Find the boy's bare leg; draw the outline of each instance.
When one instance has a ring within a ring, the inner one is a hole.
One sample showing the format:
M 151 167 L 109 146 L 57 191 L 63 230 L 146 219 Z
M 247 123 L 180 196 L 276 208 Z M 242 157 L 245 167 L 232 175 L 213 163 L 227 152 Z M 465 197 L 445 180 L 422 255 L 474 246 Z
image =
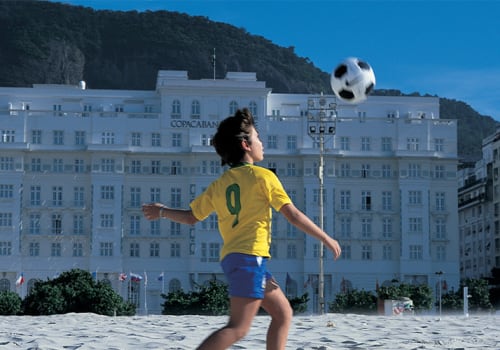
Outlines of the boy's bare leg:
M 266 347 L 269 350 L 285 350 L 289 330 L 293 315 L 293 311 L 287 298 L 274 280 L 272 280 L 267 282 L 273 286 L 267 286 L 265 296 L 262 302 L 262 306 L 271 317 L 271 323 L 268 329 Z
M 230 318 L 227 325 L 211 334 L 197 349 L 200 350 L 219 350 L 226 349 L 231 345 L 235 343 L 247 334 L 251 326 L 252 321 L 259 309 L 262 303 L 261 299 L 237 297 L 230 297 Z

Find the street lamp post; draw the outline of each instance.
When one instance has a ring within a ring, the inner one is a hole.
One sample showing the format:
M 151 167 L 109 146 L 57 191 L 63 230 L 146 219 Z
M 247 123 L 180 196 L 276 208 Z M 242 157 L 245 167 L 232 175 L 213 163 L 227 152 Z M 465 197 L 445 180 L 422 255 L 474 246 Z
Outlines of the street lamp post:
M 319 226 L 324 232 L 324 151 L 325 136 L 333 136 L 336 131 L 336 99 L 332 96 L 321 96 L 312 96 L 308 98 L 307 107 L 307 125 L 308 135 L 312 138 L 314 142 L 319 142 L 319 147 L 320 155 L 318 171 L 319 187 Z M 319 266 L 318 289 L 318 312 L 323 315 L 325 302 L 324 301 L 324 246 L 322 241 L 320 241 L 319 250 Z
M 439 271 L 435 273 L 438 277 L 439 275 L 439 315 L 441 318 L 442 310 L 442 279 L 443 271 Z

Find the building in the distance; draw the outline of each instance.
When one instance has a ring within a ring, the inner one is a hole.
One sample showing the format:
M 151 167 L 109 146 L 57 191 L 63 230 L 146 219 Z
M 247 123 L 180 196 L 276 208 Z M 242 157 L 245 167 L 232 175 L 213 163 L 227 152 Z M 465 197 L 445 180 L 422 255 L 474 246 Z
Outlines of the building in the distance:
M 161 293 L 181 288 L 187 291 L 212 279 L 224 280 L 218 260 L 221 244 L 215 215 L 192 227 L 167 221 L 147 221 L 142 216 L 141 203 L 162 202 L 173 207 L 184 207 L 224 170 L 210 143 L 219 122 L 239 108 L 248 107 L 256 117 L 266 159 L 260 165 L 274 169 L 298 207 L 319 224 L 322 207 L 324 229 L 341 241 L 343 256 L 334 262 L 330 251 L 325 254 L 323 275 L 326 303 L 333 301 L 337 293 L 353 288 L 369 290 L 397 281 L 435 286 L 440 279 L 447 280 L 447 286 L 459 286 L 459 259 L 457 189 L 457 121 L 439 119 L 439 99 L 432 97 L 371 97 L 360 105 L 342 104 L 330 95 L 273 94 L 253 73 L 228 73 L 225 79 L 189 80 L 186 71 L 159 71 L 155 91 L 103 90 L 86 89 L 84 83 L 79 86 L 35 85 L 31 88 L 0 88 L 0 290 L 18 290 L 21 296 L 26 295 L 36 279 L 45 279 L 72 268 L 81 268 L 94 273 L 97 279 L 106 281 L 125 298 L 136 303 L 140 312 L 160 312 Z M 287 294 L 295 297 L 309 292 L 311 312 L 317 310 L 320 243 L 302 234 L 277 213 L 274 217 L 271 269 Z M 329 122 L 322 141 L 315 134 L 322 125 L 314 125 L 310 116 L 316 111 L 313 104 L 326 102 Z M 321 152 L 324 160 L 324 189 L 321 201 L 318 171 Z M 16 288 L 15 281 L 22 272 L 27 283 Z M 143 277 L 141 282 L 131 281 L 131 273 Z M 128 278 L 120 281 L 122 272 Z

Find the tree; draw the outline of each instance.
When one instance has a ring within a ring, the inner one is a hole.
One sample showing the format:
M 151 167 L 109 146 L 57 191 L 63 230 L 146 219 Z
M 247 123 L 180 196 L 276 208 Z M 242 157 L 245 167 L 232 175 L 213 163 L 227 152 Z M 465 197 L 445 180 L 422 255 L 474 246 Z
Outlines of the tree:
M 16 315 L 21 313 L 21 306 L 22 300 L 17 293 L 10 291 L 0 291 L 0 315 Z

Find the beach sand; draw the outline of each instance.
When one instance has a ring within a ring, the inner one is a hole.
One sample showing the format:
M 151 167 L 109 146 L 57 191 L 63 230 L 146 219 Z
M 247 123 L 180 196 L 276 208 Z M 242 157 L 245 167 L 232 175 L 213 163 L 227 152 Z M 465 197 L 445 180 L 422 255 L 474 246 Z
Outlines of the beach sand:
M 85 313 L 45 316 L 0 316 L 0 350 L 21 349 L 41 350 L 56 349 L 82 350 L 91 349 L 162 349 L 174 350 L 195 349 L 198 344 L 213 331 L 226 324 L 227 316 L 181 316 L 157 315 L 126 317 L 111 317 Z M 290 350 L 370 349 L 500 349 L 500 317 L 492 315 L 474 316 L 368 316 L 349 314 L 331 314 L 294 317 L 286 349 Z M 265 339 L 269 316 L 257 316 L 249 333 L 246 337 L 230 349 L 265 350 Z

